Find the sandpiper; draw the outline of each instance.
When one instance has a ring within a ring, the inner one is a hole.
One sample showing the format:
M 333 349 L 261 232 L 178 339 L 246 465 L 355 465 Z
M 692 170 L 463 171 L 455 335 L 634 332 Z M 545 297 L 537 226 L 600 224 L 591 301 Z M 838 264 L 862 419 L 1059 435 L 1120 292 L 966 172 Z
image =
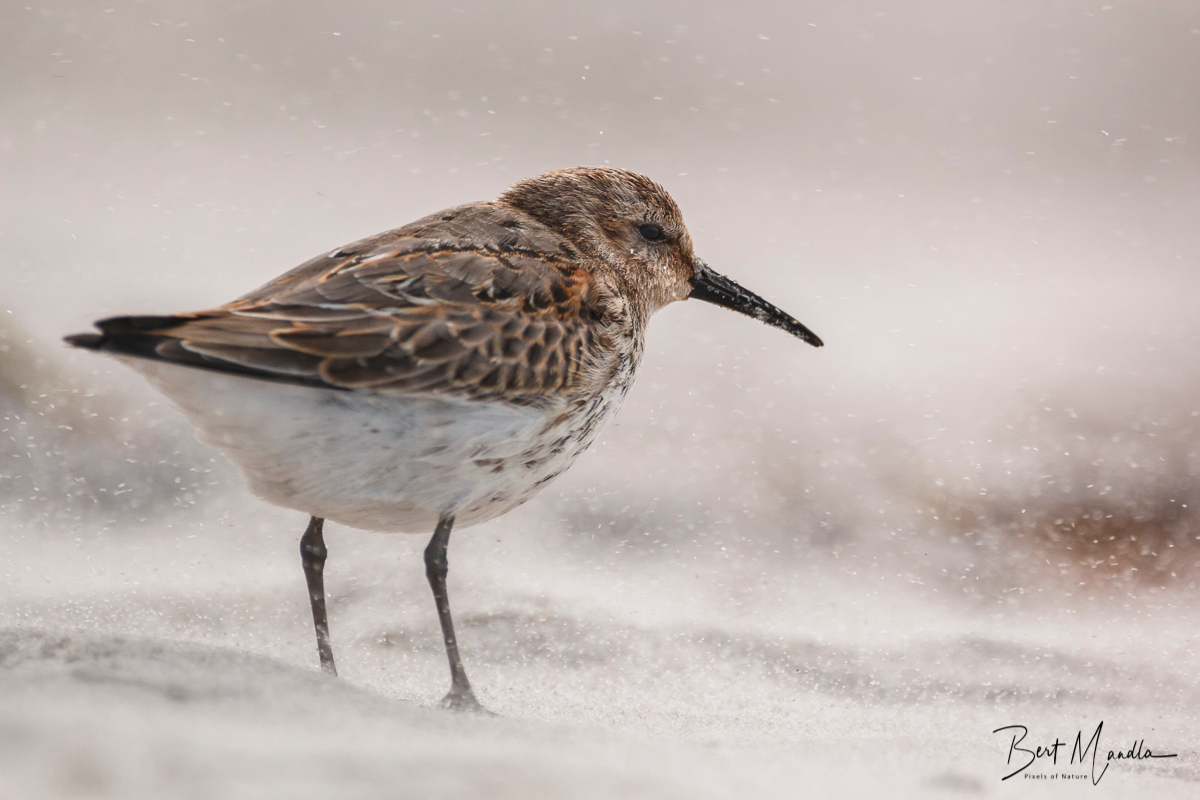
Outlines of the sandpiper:
M 100 332 L 65 337 L 70 345 L 119 355 L 161 391 L 198 429 L 198 438 L 216 447 L 240 467 L 253 491 L 269 502 L 311 515 L 300 543 L 322 669 L 336 676 L 325 607 L 323 522 L 328 519 L 357 528 L 388 532 L 434 532 L 423 556 L 444 637 L 453 682 L 443 707 L 481 711 L 458 652 L 446 590 L 447 546 L 451 529 L 488 521 L 527 501 L 572 464 L 616 413 L 641 361 L 649 316 L 672 301 L 696 298 L 754 317 L 820 347 L 821 340 L 795 319 L 697 259 L 678 206 L 661 186 L 640 174 L 604 166 L 555 170 L 517 183 L 494 201 L 463 204 L 318 256 L 239 299 L 211 310 L 162 316 L 124 316 L 97 321 Z

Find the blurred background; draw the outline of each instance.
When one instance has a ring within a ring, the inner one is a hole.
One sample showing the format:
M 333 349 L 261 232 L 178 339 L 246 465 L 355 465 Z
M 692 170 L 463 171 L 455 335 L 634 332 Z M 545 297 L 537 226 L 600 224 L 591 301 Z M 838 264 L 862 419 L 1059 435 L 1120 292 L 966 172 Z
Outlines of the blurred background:
M 451 579 L 470 667 L 485 699 L 504 713 L 670 729 L 679 711 L 628 674 L 660 669 L 675 634 L 694 637 L 676 667 L 672 693 L 728 722 L 756 691 L 836 693 L 871 707 L 904 701 L 1070 698 L 1102 708 L 1194 708 L 1196 582 L 1200 577 L 1200 149 L 1200 9 L 1194 2 L 610 2 L 600 6 L 546 3 L 106 2 L 7 3 L 0 11 L 0 504 L 12 621 L 221 642 L 313 667 L 296 544 L 304 519 L 251 499 L 233 470 L 127 368 L 91 354 L 66 352 L 59 339 L 106 315 L 199 309 L 229 300 L 320 252 L 454 204 L 493 197 L 518 178 L 574 164 L 611 164 L 653 176 L 678 200 L 703 259 L 799 318 L 827 342 L 821 351 L 703 303 L 673 305 L 654 319 L 639 382 L 604 440 L 539 498 L 500 521 L 454 535 Z M 352 675 L 389 696 L 436 700 L 444 668 L 414 539 L 333 529 L 329 539 L 334 635 Z M 728 694 L 710 684 L 712 658 L 801 664 Z M 770 651 L 728 644 L 752 633 L 779 642 Z M 1156 692 L 1110 688 L 1127 673 Z M 572 703 L 547 699 L 547 685 L 571 687 Z M 773 722 L 800 736 L 792 706 Z M 716 630 L 726 644 L 709 652 L 702 632 Z M 407 675 L 381 673 L 402 658 Z

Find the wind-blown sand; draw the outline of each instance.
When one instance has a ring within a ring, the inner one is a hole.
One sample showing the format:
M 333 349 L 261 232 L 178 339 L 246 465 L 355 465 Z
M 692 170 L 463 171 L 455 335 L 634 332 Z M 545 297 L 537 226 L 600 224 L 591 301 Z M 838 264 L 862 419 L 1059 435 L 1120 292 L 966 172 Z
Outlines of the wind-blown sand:
M 327 679 L 317 668 L 294 538 L 279 519 L 297 516 L 234 501 L 241 520 L 208 527 L 175 520 L 169 529 L 67 542 L 30 528 L 6 543 L 3 558 L 10 572 L 0 645 L 0 765 L 12 797 L 341 797 L 601 797 L 990 796 L 1002 788 L 1007 739 L 991 729 L 1021 723 L 1049 742 L 1104 723 L 1103 746 L 1127 748 L 1135 737 L 1181 757 L 1111 768 L 1095 789 L 1102 796 L 1191 797 L 1196 782 L 1196 657 L 1189 642 L 1195 619 L 1165 605 L 1116 618 L 1074 609 L 1027 608 L 1020 614 L 952 613 L 937 601 L 920 600 L 912 585 L 827 566 L 799 573 L 767 563 L 741 566 L 607 554 L 589 544 L 547 545 L 519 529 L 540 523 L 536 516 L 457 534 L 450 582 L 467 664 L 481 699 L 502 717 L 459 716 L 432 708 L 449 683 L 416 540 L 333 529 L 329 573 L 334 641 L 343 678 Z M 736 587 L 721 579 L 749 577 L 757 585 Z M 1026 778 L 1025 791 L 1052 791 Z

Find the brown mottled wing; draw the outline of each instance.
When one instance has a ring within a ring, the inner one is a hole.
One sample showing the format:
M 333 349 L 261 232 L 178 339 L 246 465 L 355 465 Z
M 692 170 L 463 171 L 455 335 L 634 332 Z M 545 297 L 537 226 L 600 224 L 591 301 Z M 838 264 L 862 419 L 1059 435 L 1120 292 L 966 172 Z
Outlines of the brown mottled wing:
M 605 317 L 605 296 L 564 240 L 522 213 L 497 204 L 480 203 L 459 207 L 316 258 L 236 301 L 210 311 L 164 318 L 120 318 L 99 323 L 106 339 L 135 338 L 148 356 L 270 379 L 340 388 L 413 393 L 453 393 L 472 397 L 523 396 L 568 391 L 579 384 L 595 352 L 594 322 Z

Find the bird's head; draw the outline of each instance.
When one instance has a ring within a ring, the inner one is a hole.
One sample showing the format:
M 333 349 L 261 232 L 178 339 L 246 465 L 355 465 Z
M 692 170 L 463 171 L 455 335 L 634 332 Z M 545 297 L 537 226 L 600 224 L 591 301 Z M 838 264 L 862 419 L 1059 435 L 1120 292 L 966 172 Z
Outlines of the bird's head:
M 523 211 L 567 238 L 580 251 L 601 265 L 610 279 L 621 282 L 624 295 L 643 308 L 647 315 L 672 302 L 694 297 L 742 313 L 784 330 L 817 347 L 823 342 L 794 318 L 715 271 L 695 256 L 691 239 L 677 204 L 663 187 L 641 174 L 609 167 L 580 167 L 551 171 L 516 183 L 498 201 Z

